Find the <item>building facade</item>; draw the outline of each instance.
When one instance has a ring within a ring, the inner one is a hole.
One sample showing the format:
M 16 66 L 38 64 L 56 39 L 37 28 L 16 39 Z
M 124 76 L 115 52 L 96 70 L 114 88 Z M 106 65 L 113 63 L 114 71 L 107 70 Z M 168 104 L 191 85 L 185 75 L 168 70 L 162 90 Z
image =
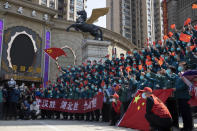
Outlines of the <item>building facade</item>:
M 161 1 L 159 0 L 115 0 L 117 1 L 111 0 L 107 0 L 107 7 L 110 7 L 110 11 L 107 17 L 107 28 L 120 34 L 127 38 L 129 40 L 138 47 L 140 48 L 144 47 L 145 43 L 147 43 L 147 38 L 150 45 L 154 41 L 162 40 L 161 39 L 163 35 L 163 22 L 161 22 L 162 18 L 162 14 Z
M 56 17 L 64 19 L 71 21 L 76 21 L 77 15 L 77 11 L 83 10 L 85 9 L 87 0 L 29 0 L 35 3 L 39 3 L 40 5 L 48 7 L 54 9 L 58 10 L 58 15 Z
M 84 60 L 83 53 L 87 59 L 88 55 L 90 55 L 83 51 L 83 46 L 86 41 L 93 39 L 92 36 L 87 33 L 79 32 L 72 30 L 67 33 L 66 28 L 70 26 L 74 22 L 65 20 L 57 17 L 58 13 L 58 9 L 53 8 L 42 5 L 39 4 L 39 1 L 19 0 L 15 1 L 11 0 L 1 0 L 0 3 L 0 80 L 6 80 L 12 78 L 19 81 L 24 81 L 45 82 L 49 80 L 55 80 L 56 76 L 59 72 L 55 61 L 49 58 L 49 56 L 44 53 L 44 49 L 52 47 L 62 48 L 67 53 L 67 57 L 63 57 L 63 56 L 58 59 L 59 63 L 62 67 L 66 67 L 68 65 L 81 65 Z M 102 27 L 104 40 L 111 44 L 107 47 L 108 55 L 112 56 L 112 49 L 116 48 L 118 57 L 122 53 L 126 54 L 126 52 L 135 47 L 131 42 L 117 33 L 111 31 L 103 28 Z M 106 56 L 99 56 L 99 59 L 102 59 Z M 97 41 L 88 41 L 93 43 L 97 43 Z M 103 49 L 99 49 L 94 52 L 101 50 Z
M 170 25 L 172 24 L 176 24 L 177 29 L 181 29 L 183 26 L 184 21 L 188 18 L 191 18 L 192 22 L 192 24 L 197 24 L 197 10 L 192 9 L 192 4 L 197 4 L 197 1 L 195 0 L 164 0 L 164 2 L 167 2 L 167 13 L 168 27 L 168 31 L 170 31 Z

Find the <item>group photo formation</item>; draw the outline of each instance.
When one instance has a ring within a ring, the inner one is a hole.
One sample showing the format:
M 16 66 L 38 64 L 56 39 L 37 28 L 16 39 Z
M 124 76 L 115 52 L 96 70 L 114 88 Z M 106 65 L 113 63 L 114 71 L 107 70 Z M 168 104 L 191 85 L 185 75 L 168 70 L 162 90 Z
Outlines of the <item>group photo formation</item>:
M 108 131 L 197 131 L 197 0 L 13 0 L 0 0 L 0 131 L 66 131 L 95 131 L 97 130 Z

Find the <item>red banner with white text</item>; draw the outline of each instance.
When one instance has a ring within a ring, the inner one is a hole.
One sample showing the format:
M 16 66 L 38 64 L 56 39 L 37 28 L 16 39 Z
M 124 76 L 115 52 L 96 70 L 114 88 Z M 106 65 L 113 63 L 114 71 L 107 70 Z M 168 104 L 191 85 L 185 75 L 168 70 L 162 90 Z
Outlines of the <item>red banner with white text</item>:
M 49 110 L 59 111 L 63 112 L 78 113 L 84 113 L 92 111 L 99 109 L 101 109 L 103 105 L 103 94 L 101 93 L 90 99 L 82 99 L 78 100 L 66 99 L 61 99 L 45 98 L 41 98 L 37 97 L 36 99 L 37 103 L 40 107 L 40 109 Z

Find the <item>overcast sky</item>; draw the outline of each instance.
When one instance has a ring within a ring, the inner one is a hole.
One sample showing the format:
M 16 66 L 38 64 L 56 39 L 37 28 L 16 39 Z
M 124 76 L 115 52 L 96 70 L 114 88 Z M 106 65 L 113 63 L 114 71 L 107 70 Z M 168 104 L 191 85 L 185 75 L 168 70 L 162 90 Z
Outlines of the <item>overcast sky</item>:
M 90 17 L 92 12 L 92 9 L 97 8 L 102 8 L 106 7 L 106 0 L 87 0 L 87 8 L 85 10 L 87 11 L 88 17 Z M 99 18 L 99 21 L 93 24 L 106 28 L 106 16 Z

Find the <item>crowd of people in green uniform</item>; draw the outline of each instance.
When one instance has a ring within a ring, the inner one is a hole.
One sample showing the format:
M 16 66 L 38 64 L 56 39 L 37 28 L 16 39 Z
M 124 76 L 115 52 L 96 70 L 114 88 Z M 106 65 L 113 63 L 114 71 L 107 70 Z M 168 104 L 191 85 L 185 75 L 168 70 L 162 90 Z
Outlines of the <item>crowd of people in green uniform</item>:
M 108 55 L 103 61 L 88 61 L 80 65 L 61 67 L 61 72 L 56 82 L 49 82 L 46 88 L 37 88 L 32 90 L 36 96 L 43 98 L 57 98 L 76 99 L 74 100 L 93 98 L 99 91 L 104 93 L 103 107 L 102 110 L 97 110 L 83 114 L 77 114 L 53 111 L 41 110 L 42 119 L 47 118 L 49 119 L 55 116 L 56 119 L 60 119 L 61 113 L 64 119 L 71 119 L 93 121 L 99 121 L 101 117 L 103 122 L 107 122 L 112 121 L 114 115 L 110 115 L 111 111 L 113 108 L 111 104 L 114 100 L 114 93 L 118 94 L 121 105 L 120 112 L 116 114 L 122 117 L 129 105 L 135 95 L 136 91 L 145 87 L 149 87 L 154 90 L 159 89 L 167 89 L 174 88 L 174 95 L 167 99 L 166 105 L 171 112 L 174 122 L 174 126 L 178 128 L 178 113 L 182 116 L 184 124 L 188 130 L 192 125 L 192 121 L 190 107 L 187 103 L 190 98 L 189 89 L 178 74 L 187 70 L 197 70 L 197 30 L 190 24 L 185 25 L 181 31 L 173 29 L 169 36 L 165 36 L 165 41 L 157 41 L 145 46 L 142 50 L 135 49 L 128 51 L 125 55 L 120 53 L 120 57 L 117 57 L 115 53 L 110 60 Z M 184 42 L 180 37 L 181 32 L 192 37 L 189 42 Z M 189 112 L 186 114 L 183 112 Z M 116 123 L 110 123 L 113 125 Z

